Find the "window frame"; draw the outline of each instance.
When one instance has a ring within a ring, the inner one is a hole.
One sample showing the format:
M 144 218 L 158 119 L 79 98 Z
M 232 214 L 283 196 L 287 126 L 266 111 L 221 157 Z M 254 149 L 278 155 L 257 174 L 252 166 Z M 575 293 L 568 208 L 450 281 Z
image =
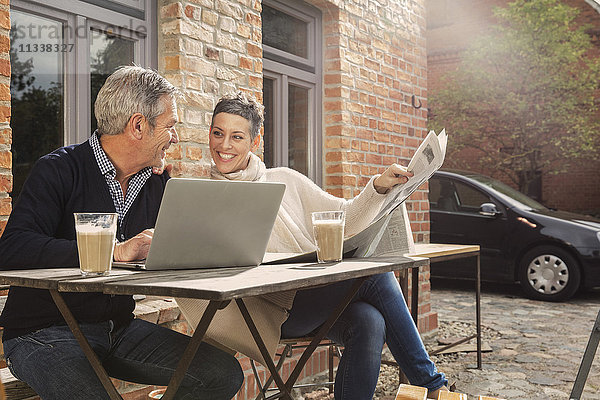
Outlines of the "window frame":
M 322 186 L 322 157 L 323 151 L 322 116 L 322 17 L 319 10 L 309 5 L 297 2 L 290 4 L 282 4 L 274 0 L 263 0 L 264 4 L 302 20 L 308 22 L 307 29 L 309 29 L 308 58 L 303 58 L 263 44 L 263 77 L 273 80 L 273 158 L 273 165 L 289 167 L 288 104 L 289 85 L 309 89 L 307 148 L 307 165 L 308 177 L 318 185 Z
M 47 0 L 43 2 L 32 0 L 11 0 L 10 8 L 42 17 L 53 19 L 73 28 L 74 34 L 65 35 L 64 44 L 74 44 L 73 52 L 66 52 L 63 59 L 63 69 L 64 95 L 63 99 L 64 117 L 63 146 L 85 141 L 91 135 L 91 92 L 89 36 L 90 29 L 95 28 L 105 32 L 110 27 L 119 28 L 118 32 L 121 37 L 135 40 L 134 51 L 134 59 L 136 64 L 156 69 L 158 64 L 156 0 L 142 0 L 136 3 L 140 5 L 134 9 L 123 5 L 130 0 L 118 0 L 114 2 L 103 0 L 96 0 L 88 2 L 61 0 Z M 82 37 L 77 32 L 84 27 L 86 34 Z M 136 32 L 129 28 L 138 28 Z M 145 27 L 145 33 L 140 30 Z

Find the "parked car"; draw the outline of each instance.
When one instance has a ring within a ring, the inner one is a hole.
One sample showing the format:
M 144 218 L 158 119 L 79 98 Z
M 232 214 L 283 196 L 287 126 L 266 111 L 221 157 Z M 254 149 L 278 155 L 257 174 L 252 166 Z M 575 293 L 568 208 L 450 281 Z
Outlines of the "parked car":
M 453 171 L 437 171 L 429 181 L 429 193 L 432 243 L 477 244 L 481 246 L 481 279 L 489 281 L 519 282 L 528 297 L 549 301 L 562 301 L 571 297 L 581 288 L 590 288 L 600 286 L 600 220 L 587 216 L 549 209 L 520 192 L 499 181 L 476 173 Z M 432 265 L 431 272 L 432 277 L 463 278 L 473 279 L 475 275 L 474 265 L 458 260 Z

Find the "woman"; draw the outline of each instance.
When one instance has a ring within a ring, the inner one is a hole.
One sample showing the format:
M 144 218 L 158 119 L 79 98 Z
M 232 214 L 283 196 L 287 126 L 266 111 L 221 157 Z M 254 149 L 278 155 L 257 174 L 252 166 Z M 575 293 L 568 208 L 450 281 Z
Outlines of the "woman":
M 286 189 L 267 248 L 268 252 L 292 253 L 314 251 L 311 214 L 315 211 L 342 210 L 346 212 L 345 236 L 352 236 L 367 227 L 377 213 L 385 198 L 385 193 L 395 185 L 405 183 L 411 174 L 395 163 L 382 174 L 373 177 L 358 196 L 348 201 L 328 194 L 303 175 L 288 168 L 266 168 L 264 164 L 252 151 L 257 149 L 260 139 L 259 133 L 263 120 L 263 107 L 253 99 L 239 92 L 236 96 L 222 98 L 215 108 L 210 129 L 209 146 L 213 162 L 210 177 L 217 179 L 277 182 L 286 183 Z M 372 399 L 379 373 L 384 342 L 412 384 L 427 387 L 434 399 L 440 390 L 446 390 L 447 381 L 443 374 L 439 373 L 429 358 L 404 301 L 399 285 L 392 272 L 372 277 L 365 281 L 352 301 L 329 332 L 327 337 L 345 346 L 336 376 L 334 392 L 336 399 Z M 275 348 L 281 322 L 281 336 L 285 338 L 301 337 L 310 334 L 323 323 L 353 282 L 345 281 L 327 286 L 274 296 L 266 296 L 252 299 L 253 316 L 262 334 L 270 332 L 276 340 L 266 344 L 270 351 Z M 244 344 L 228 341 L 232 328 L 209 334 L 214 339 L 260 361 L 261 357 L 251 350 L 239 348 Z M 245 326 L 233 304 L 221 312 L 230 316 L 217 316 L 216 325 L 241 327 Z M 178 300 L 181 310 L 193 325 L 202 313 L 197 301 Z

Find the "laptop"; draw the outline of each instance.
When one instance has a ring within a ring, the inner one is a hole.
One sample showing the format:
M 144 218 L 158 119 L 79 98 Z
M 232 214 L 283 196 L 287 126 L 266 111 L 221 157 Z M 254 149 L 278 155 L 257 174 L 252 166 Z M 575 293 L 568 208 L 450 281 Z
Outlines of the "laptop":
M 153 238 L 147 259 L 141 262 L 114 262 L 112 266 L 153 270 L 247 266 L 257 266 L 262 262 L 266 248 L 285 189 L 285 185 L 281 183 L 230 181 L 186 178 L 171 178 L 167 183 L 158 214 Z

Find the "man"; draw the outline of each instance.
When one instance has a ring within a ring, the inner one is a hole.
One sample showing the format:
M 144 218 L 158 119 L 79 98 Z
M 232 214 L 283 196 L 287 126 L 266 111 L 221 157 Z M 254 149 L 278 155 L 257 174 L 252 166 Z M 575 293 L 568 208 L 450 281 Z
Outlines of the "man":
M 132 66 L 120 68 L 108 78 L 98 95 L 95 105 L 98 129 L 85 143 L 61 148 L 41 158 L 32 169 L 0 240 L 0 269 L 70 267 L 79 265 L 73 212 L 118 212 L 118 226 L 114 257 L 117 262 L 146 258 L 168 174 L 165 170 L 166 150 L 179 139 L 174 128 L 177 121 L 176 88 L 154 71 Z M 3 341 L 7 362 L 12 373 L 27 383 L 44 399 L 104 399 L 108 396 L 54 303 L 48 291 L 11 286 L 0 321 L 4 328 Z M 111 296 L 98 293 L 64 293 L 63 297 L 110 376 L 139 383 L 167 385 L 190 337 L 144 321 L 133 319 L 134 302 L 131 296 Z M 242 369 L 234 357 L 203 342 L 177 394 L 178 399 L 228 399 L 234 396 L 243 381 Z

